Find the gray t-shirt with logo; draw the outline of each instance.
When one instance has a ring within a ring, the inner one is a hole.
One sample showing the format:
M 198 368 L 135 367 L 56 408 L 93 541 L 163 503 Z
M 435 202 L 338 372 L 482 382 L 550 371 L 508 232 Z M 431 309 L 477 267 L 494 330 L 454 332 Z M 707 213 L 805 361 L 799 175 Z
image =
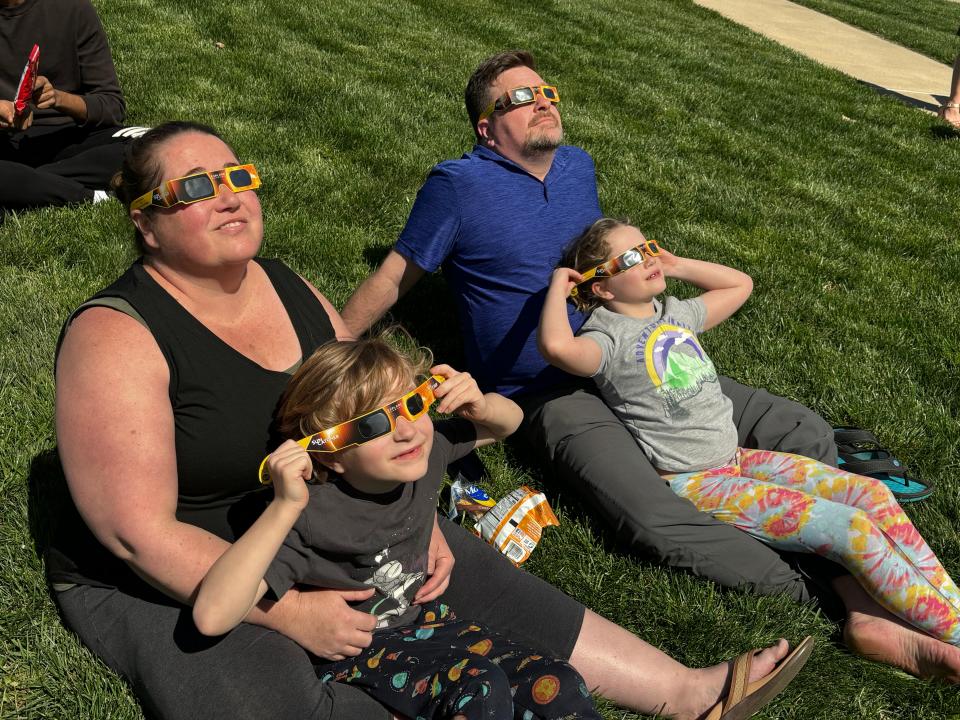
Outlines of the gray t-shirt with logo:
M 323 484 L 309 485 L 310 499 L 264 576 L 273 598 L 279 598 L 296 583 L 338 589 L 367 589 L 373 585 L 377 591 L 370 599 L 354 604 L 354 609 L 377 615 L 379 628 L 411 624 L 419 616 L 420 606 L 411 604 L 416 592 L 426 580 L 428 549 L 436 513 L 438 493 L 446 466 L 471 451 L 476 443 L 476 429 L 472 423 L 460 418 L 437 421 L 426 475 L 415 482 L 401 484 L 395 490 L 381 494 L 368 494 L 354 488 L 342 478 L 335 477 Z
M 618 314 L 601 307 L 593 312 L 578 334 L 597 343 L 602 351 L 602 360 L 594 379 L 604 399 L 630 431 L 654 466 L 667 472 L 687 472 L 722 466 L 732 461 L 738 444 L 737 432 L 732 417 L 732 403 L 721 391 L 715 367 L 697 340 L 697 334 L 702 332 L 706 314 L 705 306 L 699 298 L 680 300 L 668 295 L 663 303 L 654 298 L 655 315 L 639 319 Z

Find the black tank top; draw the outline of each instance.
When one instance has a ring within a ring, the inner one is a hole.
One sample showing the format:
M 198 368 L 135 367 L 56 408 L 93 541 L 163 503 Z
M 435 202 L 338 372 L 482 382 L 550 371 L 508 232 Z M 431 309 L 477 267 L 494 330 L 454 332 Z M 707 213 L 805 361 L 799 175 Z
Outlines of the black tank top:
M 78 312 L 95 305 L 98 298 L 123 298 L 141 315 L 167 362 L 170 374 L 169 395 L 173 410 L 178 481 L 177 520 L 201 527 L 231 542 L 253 522 L 272 495 L 257 482 L 257 469 L 262 458 L 280 443 L 272 428 L 277 404 L 290 376 L 288 372 L 267 370 L 227 345 L 196 319 L 147 273 L 138 260 L 116 282 L 90 299 Z M 60 523 L 48 554 L 47 565 L 50 582 L 115 586 L 135 582 L 133 573 L 94 539 L 73 508 L 72 518 Z M 323 306 L 302 279 L 280 261 L 257 259 L 281 299 L 298 337 L 303 358 L 336 336 Z

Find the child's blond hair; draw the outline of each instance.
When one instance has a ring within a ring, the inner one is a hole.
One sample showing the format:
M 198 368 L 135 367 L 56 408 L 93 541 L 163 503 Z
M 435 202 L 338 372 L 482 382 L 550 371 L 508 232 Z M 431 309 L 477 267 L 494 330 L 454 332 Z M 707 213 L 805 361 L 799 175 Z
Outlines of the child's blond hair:
M 568 267 L 582 273 L 595 267 L 608 260 L 611 250 L 607 238 L 612 231 L 620 227 L 630 226 L 630 221 L 624 217 L 618 219 L 605 217 L 596 221 L 572 241 L 565 250 L 557 267 Z M 601 300 L 591 291 L 592 282 L 586 282 L 578 286 L 577 296 L 572 299 L 576 308 L 584 312 L 590 311 L 601 305 Z
M 432 355 L 427 348 L 398 349 L 393 341 L 397 329 L 388 329 L 377 336 L 358 340 L 327 343 L 316 350 L 293 375 L 282 397 L 277 417 L 277 428 L 282 437 L 295 439 L 315 433 L 373 410 L 383 403 L 384 398 L 400 389 L 404 392 L 412 390 L 418 377 L 432 365 Z M 402 331 L 407 344 L 412 345 L 412 340 Z

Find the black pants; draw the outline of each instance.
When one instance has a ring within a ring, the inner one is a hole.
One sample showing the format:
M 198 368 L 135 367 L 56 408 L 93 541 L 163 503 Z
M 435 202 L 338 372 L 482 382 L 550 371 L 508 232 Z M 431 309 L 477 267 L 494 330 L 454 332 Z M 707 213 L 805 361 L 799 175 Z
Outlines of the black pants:
M 467 619 L 458 620 L 448 605 L 435 601 L 424 606 L 417 625 L 382 630 L 375 633 L 372 645 L 357 657 L 334 663 L 319 663 L 316 669 L 322 682 L 342 682 L 361 688 L 395 712 L 410 718 L 450 718 L 461 715 L 470 720 L 554 720 L 562 718 L 600 720 L 582 677 L 565 661 L 540 655 L 522 644 L 511 641 Z
M 112 177 L 121 166 L 125 147 L 132 137 L 142 133 L 145 129 L 114 127 L 90 129 L 71 124 L 64 126 L 35 126 L 22 133 L 0 134 L 0 210 L 15 210 L 90 201 L 94 195 L 94 190 L 107 190 Z
M 590 381 L 535 396 L 517 398 L 526 416 L 517 437 L 545 462 L 545 477 L 554 477 L 577 493 L 614 530 L 619 540 L 631 550 L 665 564 L 685 569 L 728 587 L 737 587 L 761 594 L 785 593 L 800 601 L 815 595 L 828 600 L 828 610 L 837 610 L 827 582 L 845 570 L 820 558 L 796 556 L 784 557 L 754 538 L 697 510 L 691 502 L 674 494 L 651 465 L 628 430 L 601 399 Z M 822 418 L 800 404 L 736 382 L 728 378 L 721 378 L 722 392 L 732 399 L 740 446 L 797 453 L 835 465 L 837 458 L 832 429 Z
M 79 586 L 55 594 L 65 623 L 97 657 L 129 681 L 147 717 L 171 720 L 260 720 L 267 717 L 276 720 L 387 720 L 391 714 L 365 692 L 344 683 L 320 682 L 308 653 L 287 637 L 261 626 L 243 623 L 220 638 L 203 637 L 195 628 L 190 609 L 154 592 L 136 593 L 109 588 Z M 569 659 L 581 628 L 585 607 L 538 578 L 513 566 L 502 554 L 463 529 L 441 518 L 440 523 L 457 563 L 443 600 L 471 619 L 549 657 Z

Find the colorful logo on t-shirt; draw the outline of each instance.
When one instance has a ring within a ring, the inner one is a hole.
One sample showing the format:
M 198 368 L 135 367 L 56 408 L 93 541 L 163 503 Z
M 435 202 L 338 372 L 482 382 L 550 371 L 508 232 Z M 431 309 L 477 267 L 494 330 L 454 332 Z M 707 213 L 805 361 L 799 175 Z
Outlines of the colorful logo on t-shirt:
M 700 346 L 695 334 L 689 329 L 680 325 L 659 323 L 645 339 L 641 337 L 638 350 L 642 349 L 642 360 L 645 364 L 651 381 L 664 402 L 668 411 L 679 406 L 680 402 L 699 393 L 704 382 L 717 382 L 717 374 L 713 363 Z

